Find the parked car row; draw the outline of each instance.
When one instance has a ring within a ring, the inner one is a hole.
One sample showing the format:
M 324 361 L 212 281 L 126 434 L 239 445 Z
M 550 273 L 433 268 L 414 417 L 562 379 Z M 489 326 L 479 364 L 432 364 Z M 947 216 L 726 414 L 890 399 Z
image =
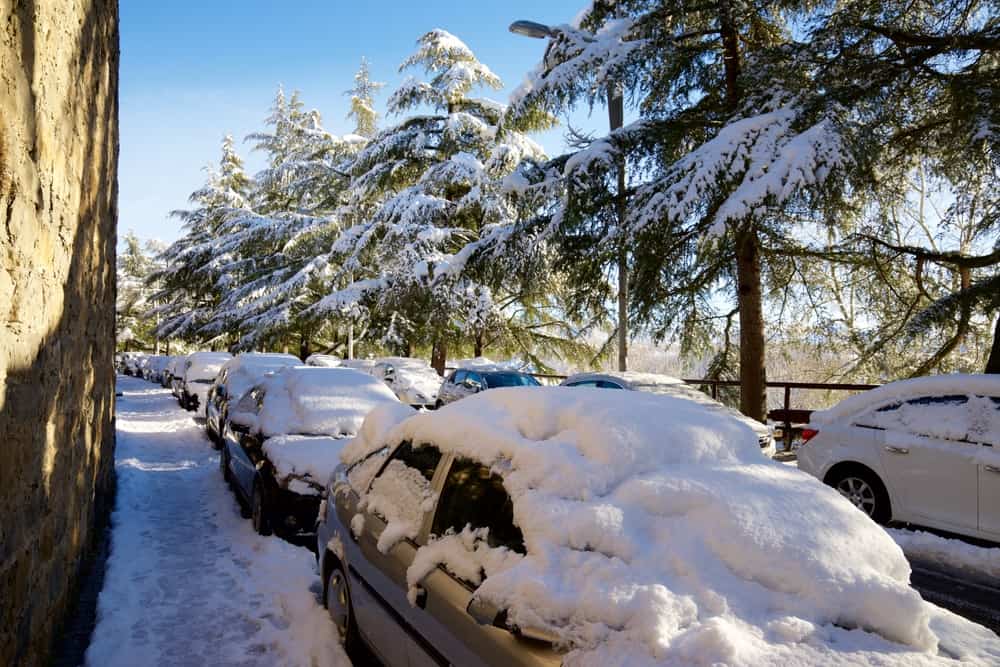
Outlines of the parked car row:
M 630 583 L 617 594 L 632 601 L 593 606 L 582 592 L 597 582 L 611 586 L 615 578 L 667 585 L 704 565 L 708 580 L 697 574 L 690 584 L 712 590 L 711 572 L 724 571 L 752 582 L 769 581 L 771 563 L 786 550 L 797 567 L 776 590 L 774 606 L 800 596 L 796 613 L 810 619 L 809 599 L 839 608 L 838 626 L 864 628 L 875 637 L 863 650 L 893 652 L 909 642 L 899 620 L 877 611 L 889 607 L 916 616 L 912 589 L 896 575 L 908 570 L 895 544 L 869 520 L 912 522 L 988 539 L 1000 539 L 1000 377 L 954 375 L 902 382 L 856 396 L 812 417 L 799 465 L 827 486 L 769 460 L 775 445 L 769 429 L 674 378 L 640 373 L 582 373 L 565 378 L 559 387 L 540 387 L 533 376 L 503 368 L 457 367 L 434 391 L 424 363 L 402 358 L 350 361 L 311 357 L 304 366 L 292 355 L 198 353 L 163 365 L 181 404 L 204 414 L 208 436 L 220 451 L 220 470 L 258 534 L 315 534 L 325 605 L 347 648 L 363 643 L 385 664 L 556 665 L 594 627 L 632 633 L 663 607 Z M 693 556 L 698 560 L 678 569 L 675 564 Z M 793 645 L 808 653 L 814 641 Z M 613 608 L 631 604 L 625 617 Z M 739 568 L 727 559 L 740 552 Z M 655 550 L 656 559 L 634 549 Z

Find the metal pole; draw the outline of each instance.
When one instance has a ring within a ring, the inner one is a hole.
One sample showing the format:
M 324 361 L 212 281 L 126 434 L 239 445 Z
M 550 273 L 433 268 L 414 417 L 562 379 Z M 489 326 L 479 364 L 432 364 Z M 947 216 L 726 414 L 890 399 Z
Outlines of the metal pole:
M 790 412 L 791 394 L 791 387 L 786 385 L 784 389 L 784 406 L 785 416 L 784 429 L 785 451 L 791 451 L 792 447 L 792 433 Z
M 623 155 L 617 161 L 616 213 L 619 237 L 617 264 L 618 276 L 618 371 L 627 371 L 628 321 L 628 255 L 626 233 L 626 184 L 625 161 Z M 610 129 L 612 133 L 623 126 L 623 98 L 620 86 L 611 82 L 607 89 L 607 98 Z

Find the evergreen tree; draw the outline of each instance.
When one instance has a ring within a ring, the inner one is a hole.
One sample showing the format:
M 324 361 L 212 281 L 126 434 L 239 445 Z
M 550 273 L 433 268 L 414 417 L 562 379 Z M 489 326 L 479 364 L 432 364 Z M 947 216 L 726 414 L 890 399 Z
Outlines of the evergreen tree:
M 175 211 L 171 214 L 182 221 L 183 235 L 159 256 L 163 266 L 149 276 L 149 282 L 161 286 L 154 298 L 159 305 L 150 313 L 161 318 L 157 331 L 157 336 L 215 345 L 232 344 L 236 333 L 223 330 L 218 323 L 218 308 L 228 290 L 241 282 L 240 263 L 228 247 L 224 250 L 223 230 L 232 211 L 247 208 L 253 183 L 245 173 L 242 160 L 236 153 L 231 136 L 225 136 L 218 170 L 209 169 L 206 184 L 189 197 L 195 208 Z
M 378 115 L 374 107 L 374 97 L 384 87 L 384 83 L 371 81 L 368 62 L 366 58 L 362 58 L 359 69 L 354 77 L 354 86 L 345 93 L 351 99 L 350 110 L 346 118 L 355 120 L 355 128 L 354 133 L 365 138 L 371 138 L 377 132 Z

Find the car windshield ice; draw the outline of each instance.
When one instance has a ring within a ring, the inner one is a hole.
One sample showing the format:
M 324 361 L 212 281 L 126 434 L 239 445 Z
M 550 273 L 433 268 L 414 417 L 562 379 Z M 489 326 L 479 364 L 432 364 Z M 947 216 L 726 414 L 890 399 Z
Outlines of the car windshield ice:
M 493 373 L 483 373 L 487 386 L 490 388 L 523 386 L 540 386 L 540 384 L 533 376 L 517 373 L 509 373 L 493 372 Z

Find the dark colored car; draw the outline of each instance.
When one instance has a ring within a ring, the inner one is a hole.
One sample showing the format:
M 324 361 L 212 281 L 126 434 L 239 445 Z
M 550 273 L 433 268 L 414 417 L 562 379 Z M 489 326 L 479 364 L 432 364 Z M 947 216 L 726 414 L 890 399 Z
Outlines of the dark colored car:
M 219 371 L 207 395 L 205 406 L 206 432 L 215 447 L 221 446 L 230 400 L 238 400 L 249 389 L 261 381 L 266 374 L 287 367 L 300 365 L 301 361 L 293 355 L 276 353 L 242 353 L 226 362 Z
M 439 391 L 436 406 L 440 407 L 485 390 L 503 387 L 540 386 L 539 382 L 531 374 L 507 370 L 486 370 L 461 368 L 454 371 L 444 380 Z
M 347 439 L 356 435 L 369 411 L 384 403 L 399 404 L 395 396 L 383 383 L 368 375 L 348 369 L 297 366 L 285 368 L 269 375 L 230 406 L 228 426 L 225 430 L 220 459 L 222 474 L 242 501 L 257 533 L 265 535 L 275 532 L 290 534 L 313 531 L 320 502 L 325 494 L 325 484 L 339 463 L 340 450 Z

